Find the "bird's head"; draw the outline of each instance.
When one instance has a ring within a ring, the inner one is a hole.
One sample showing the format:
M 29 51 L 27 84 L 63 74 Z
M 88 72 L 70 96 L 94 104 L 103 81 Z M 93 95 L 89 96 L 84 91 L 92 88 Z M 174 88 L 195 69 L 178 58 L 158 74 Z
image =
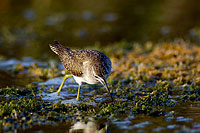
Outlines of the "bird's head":
M 108 73 L 106 68 L 101 64 L 97 63 L 98 64 L 94 64 L 92 68 L 92 71 L 94 78 L 104 86 L 108 92 L 112 100 L 113 100 L 112 95 L 111 97 L 110 91 L 108 87 L 107 80 L 109 73 Z
M 106 69 L 102 64 L 98 63 L 97 63 L 93 65 L 92 68 L 92 73 L 95 79 L 103 85 L 106 86 L 107 82 L 106 81 L 108 77 Z

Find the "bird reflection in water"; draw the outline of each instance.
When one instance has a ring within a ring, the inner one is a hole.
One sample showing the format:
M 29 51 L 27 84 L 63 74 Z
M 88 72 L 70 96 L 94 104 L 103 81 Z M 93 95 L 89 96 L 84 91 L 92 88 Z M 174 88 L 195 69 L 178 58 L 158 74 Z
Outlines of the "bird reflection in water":
M 95 121 L 91 118 L 90 118 L 88 122 L 82 121 L 82 120 L 75 122 L 75 123 L 71 128 L 69 131 L 69 133 L 102 133 L 109 132 L 109 129 L 107 124 L 103 123 L 99 123 Z

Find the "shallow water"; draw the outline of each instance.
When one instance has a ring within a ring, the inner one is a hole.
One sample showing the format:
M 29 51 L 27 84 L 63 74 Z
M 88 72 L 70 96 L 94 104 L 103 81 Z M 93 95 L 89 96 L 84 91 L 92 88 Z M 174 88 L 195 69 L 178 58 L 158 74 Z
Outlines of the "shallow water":
M 95 121 L 92 117 L 86 116 L 89 121 L 84 123 L 84 118 L 78 117 L 73 121 L 70 122 L 66 125 L 60 123 L 54 126 L 53 127 L 55 131 L 68 132 L 75 132 L 79 131 L 90 132 L 122 132 L 126 131 L 143 132 L 189 132 L 193 133 L 200 132 L 200 102 L 192 102 L 184 103 L 178 102 L 176 107 L 168 108 L 168 113 L 163 116 L 159 117 L 155 117 L 146 115 L 132 115 L 123 120 L 118 120 L 114 119 L 110 121 Z M 75 105 L 86 102 L 88 100 L 92 97 L 95 97 L 95 91 L 90 92 L 88 86 L 82 86 L 80 95 L 81 99 L 80 101 L 76 101 L 76 92 L 74 93 L 68 91 L 68 88 L 79 88 L 72 79 L 68 79 L 65 84 L 59 96 L 58 97 L 57 92 L 50 92 L 47 90 L 41 93 L 43 100 L 52 101 L 56 104 L 60 99 L 62 104 L 66 104 Z M 62 81 L 62 77 L 51 79 L 47 81 L 38 84 L 40 85 L 44 84 L 50 87 L 46 88 L 53 87 L 58 88 Z M 51 126 L 47 126 L 37 125 L 23 131 L 27 131 L 51 132 L 52 128 Z M 88 101 L 86 104 L 91 105 L 95 107 L 99 102 L 103 102 L 103 95 L 98 95 L 99 97 L 94 100 L 96 101 Z
M 178 114 L 175 114 L 169 113 L 162 117 L 154 117 L 143 115 L 128 116 L 126 119 L 121 121 L 122 120 L 102 121 L 95 121 L 91 119 L 93 118 L 87 118 L 91 120 L 90 121 L 86 123 L 80 118 L 78 118 L 74 121 L 67 124 L 65 123 L 60 123 L 56 125 L 52 126 L 41 125 L 39 126 L 34 126 L 30 129 L 22 130 L 17 130 L 22 132 L 26 131 L 45 132 L 53 132 L 52 129 L 54 129 L 54 131 L 67 132 L 75 132 L 79 131 L 90 132 L 103 132 L 101 133 L 108 132 L 122 132 L 126 131 L 131 132 L 180 132 L 188 132 L 195 133 L 200 132 L 200 118 L 199 120 L 200 112 L 200 106 L 195 103 L 186 104 L 188 103 L 184 104 L 184 106 L 178 106 L 174 111 Z
M 97 94 L 94 89 L 102 89 L 102 87 L 89 86 L 85 84 L 81 85 L 81 89 L 79 98 L 82 100 L 77 101 L 76 99 L 77 93 L 76 95 L 77 91 L 78 85 L 73 78 L 73 77 L 66 80 L 60 93 L 49 91 L 48 89 L 52 87 L 54 88 L 54 90 L 59 88 L 60 84 L 62 83 L 63 77 L 58 77 L 60 78 L 56 78 L 48 80 L 49 81 L 39 83 L 40 86 L 45 85 L 47 86 L 45 90 L 37 95 L 41 95 L 43 100 L 50 101 L 54 102 L 52 103 L 56 103 L 60 100 L 62 100 L 62 104 L 66 103 L 71 104 L 79 104 L 80 102 L 84 102 L 83 103 L 87 101 L 91 98 L 93 99 L 95 97 L 94 101 L 87 102 L 88 105 L 93 105 L 97 104 L 94 102 L 102 102 L 108 98 L 103 97 L 105 96 L 103 95 L 97 95 Z M 69 88 L 71 88 L 74 90 L 69 91 L 68 87 Z

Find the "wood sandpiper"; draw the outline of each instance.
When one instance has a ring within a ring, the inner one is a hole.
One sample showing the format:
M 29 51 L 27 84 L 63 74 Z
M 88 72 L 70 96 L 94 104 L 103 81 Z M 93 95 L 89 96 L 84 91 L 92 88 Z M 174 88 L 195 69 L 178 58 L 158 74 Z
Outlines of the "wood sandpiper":
M 64 83 L 67 78 L 74 77 L 75 81 L 79 84 L 77 98 L 75 99 L 79 100 L 79 96 L 81 84 L 84 82 L 90 84 L 94 84 L 101 83 L 107 90 L 111 98 L 112 101 L 113 99 L 107 84 L 107 79 L 111 71 L 112 64 L 110 60 L 106 55 L 99 51 L 95 50 L 89 50 L 85 49 L 81 50 L 77 50 L 66 48 L 57 41 L 54 41 L 54 44 L 49 44 L 51 50 L 57 54 L 62 62 L 62 63 L 67 70 L 72 75 L 65 75 L 63 80 L 57 92 L 59 94 L 62 88 Z

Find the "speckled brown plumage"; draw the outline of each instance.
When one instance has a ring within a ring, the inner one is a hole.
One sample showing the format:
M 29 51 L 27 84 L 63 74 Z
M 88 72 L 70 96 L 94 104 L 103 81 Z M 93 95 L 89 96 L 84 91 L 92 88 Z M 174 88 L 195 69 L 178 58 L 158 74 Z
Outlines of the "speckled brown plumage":
M 84 71 L 83 69 L 85 69 L 83 64 L 85 63 L 83 62 L 88 62 L 90 68 L 91 67 L 92 69 L 92 66 L 97 75 L 102 76 L 107 76 L 110 74 L 111 70 L 111 62 L 109 58 L 106 55 L 99 51 L 95 50 L 89 50 L 85 49 L 81 50 L 75 50 L 67 48 L 66 48 L 57 41 L 54 41 L 54 44 L 50 44 L 51 49 L 58 55 L 64 66 L 68 71 L 74 75 L 79 77 L 83 75 Z

